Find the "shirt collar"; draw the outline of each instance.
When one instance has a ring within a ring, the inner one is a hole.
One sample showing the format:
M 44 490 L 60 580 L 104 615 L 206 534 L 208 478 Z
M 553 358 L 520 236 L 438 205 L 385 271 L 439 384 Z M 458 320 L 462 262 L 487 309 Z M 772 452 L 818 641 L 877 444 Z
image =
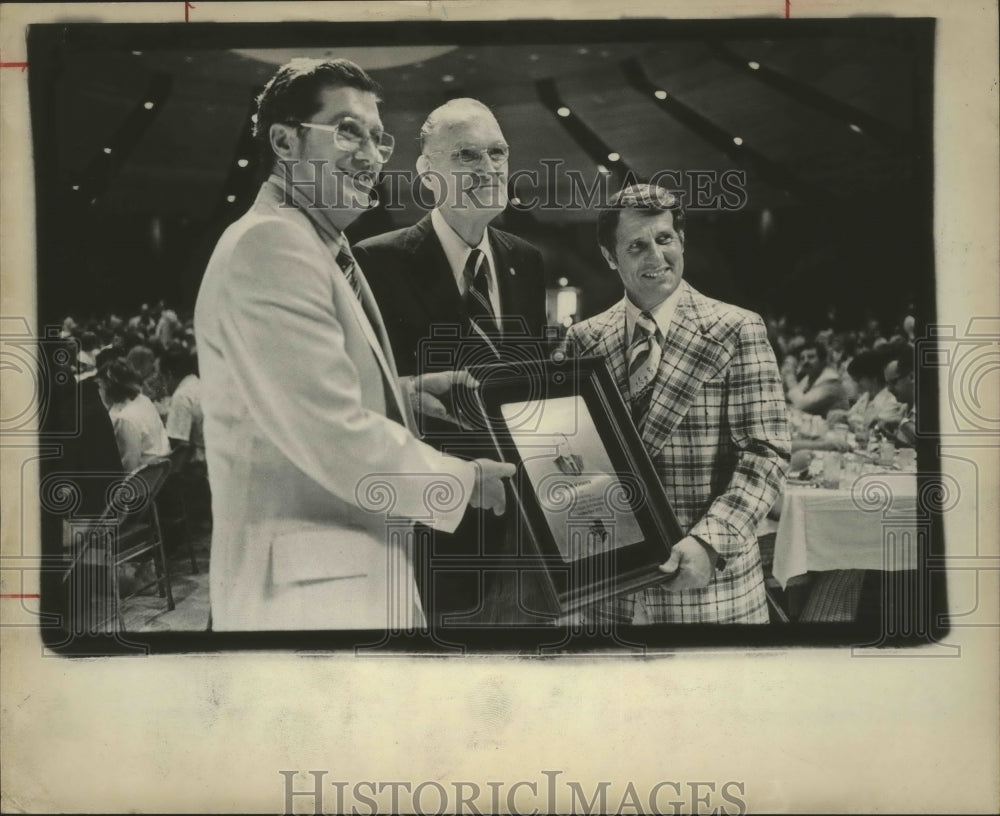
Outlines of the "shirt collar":
M 310 206 L 303 193 L 294 185 L 289 185 L 289 193 L 296 206 L 312 223 L 323 240 L 329 244 L 351 251 L 346 237 L 343 232 L 332 223 L 328 217 L 329 209 L 322 207 Z M 286 182 L 278 173 L 272 172 L 267 181 L 274 184 L 280 193 L 284 195 L 286 188 Z
M 649 311 L 661 335 L 665 337 L 667 331 L 670 325 L 682 292 L 683 281 L 666 299 Z M 634 333 L 634 328 L 639 316 L 643 310 L 636 306 L 626 294 L 625 301 L 627 338 L 631 339 Z
M 434 230 L 441 244 L 447 258 L 460 292 L 464 293 L 466 288 L 464 277 L 464 270 L 468 257 L 472 250 L 478 248 L 484 253 L 490 265 L 489 285 L 492 291 L 495 285 L 495 263 L 489 240 L 488 229 L 484 231 L 483 237 L 476 247 L 470 247 L 446 221 L 437 208 L 431 211 L 431 219 Z

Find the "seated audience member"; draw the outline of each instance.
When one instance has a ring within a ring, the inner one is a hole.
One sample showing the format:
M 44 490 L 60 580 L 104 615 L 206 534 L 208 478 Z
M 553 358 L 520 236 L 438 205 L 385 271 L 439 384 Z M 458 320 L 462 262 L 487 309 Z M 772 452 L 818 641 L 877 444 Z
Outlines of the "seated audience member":
M 173 452 L 174 472 L 168 485 L 168 499 L 178 491 L 183 500 L 183 507 L 189 523 L 209 524 L 211 520 L 211 494 L 207 475 L 201 397 L 201 383 L 197 373 L 197 361 L 182 345 L 176 343 L 162 354 L 158 362 L 160 372 L 171 395 L 169 412 L 166 422 L 167 435 Z
M 885 356 L 886 362 L 883 373 L 887 388 L 892 392 L 898 403 L 882 411 L 877 420 L 879 430 L 891 437 L 900 445 L 914 448 L 916 439 L 916 413 L 913 362 L 914 349 L 905 343 L 888 349 Z
M 827 352 L 824 346 L 815 342 L 807 342 L 802 348 L 799 354 L 799 363 L 798 380 L 792 385 L 786 381 L 788 386 L 787 401 L 794 407 L 807 413 L 824 416 L 832 409 L 849 407 L 842 383 L 836 371 L 827 365 Z
M 159 370 L 167 389 L 172 396 L 166 426 L 167 433 L 172 450 L 185 449 L 185 455 L 179 458 L 186 463 L 205 462 L 200 380 L 196 372 L 196 361 L 183 347 L 175 345 L 163 353 L 159 361 Z
M 780 368 L 780 372 L 785 388 L 786 393 L 794 385 L 798 378 L 799 360 L 799 355 L 801 350 L 805 344 L 805 338 L 799 335 L 795 335 L 789 339 L 784 345 L 786 350 L 784 355 L 781 359 Z
M 97 379 L 101 398 L 110 415 L 123 468 L 126 472 L 130 472 L 151 459 L 170 455 L 170 447 L 165 429 L 154 405 L 141 391 L 138 379 L 131 367 L 123 360 L 115 359 L 98 369 Z
M 144 345 L 140 345 L 133 348 L 128 352 L 125 359 L 138 377 L 142 391 L 156 406 L 161 417 L 166 417 L 168 409 L 168 399 L 169 393 L 165 382 L 157 369 L 156 356 L 152 349 Z
M 148 303 L 141 304 L 139 314 L 131 317 L 128 321 L 128 328 L 136 331 L 147 332 L 151 330 L 151 324 L 150 311 Z
M 77 356 L 79 374 L 83 375 L 96 370 L 96 355 L 100 349 L 100 345 L 98 337 L 95 333 L 87 331 L 82 334 L 80 340 L 80 350 Z
M 162 349 L 167 349 L 173 343 L 175 339 L 178 339 L 182 329 L 182 325 L 175 311 L 168 309 L 164 309 L 161 314 L 156 326 L 153 336 Z
M 886 385 L 883 376 L 883 355 L 873 351 L 863 352 L 853 359 L 848 367 L 849 376 L 858 384 L 860 395 L 849 410 L 836 409 L 829 412 L 828 419 L 831 423 L 846 422 L 853 431 L 857 432 L 872 425 L 879 416 L 897 409 L 898 401 Z

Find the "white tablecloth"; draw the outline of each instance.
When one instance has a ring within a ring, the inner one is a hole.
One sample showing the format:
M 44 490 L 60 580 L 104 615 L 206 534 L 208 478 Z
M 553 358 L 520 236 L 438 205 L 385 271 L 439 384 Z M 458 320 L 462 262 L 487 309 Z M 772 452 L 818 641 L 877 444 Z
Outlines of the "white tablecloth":
M 848 489 L 825 489 L 806 486 L 786 485 L 775 543 L 773 574 L 783 588 L 791 577 L 814 571 L 846 569 L 897 570 L 916 569 L 918 565 L 918 541 L 925 534 L 926 526 L 918 517 L 916 475 L 912 473 L 887 472 L 862 475 Z

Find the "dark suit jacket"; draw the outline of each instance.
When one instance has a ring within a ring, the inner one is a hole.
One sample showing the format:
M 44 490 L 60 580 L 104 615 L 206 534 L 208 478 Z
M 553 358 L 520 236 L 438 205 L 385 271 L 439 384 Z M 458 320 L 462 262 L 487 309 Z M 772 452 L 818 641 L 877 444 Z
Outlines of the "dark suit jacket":
M 471 323 L 446 255 L 428 214 L 415 225 L 363 240 L 353 247 L 354 255 L 377 300 L 399 372 L 402 376 L 467 367 L 471 364 L 495 362 L 496 358 L 470 330 Z M 511 234 L 489 227 L 488 234 L 496 266 L 503 330 L 499 351 L 517 359 L 544 359 L 549 354 L 542 340 L 545 323 L 545 284 L 541 254 L 535 247 Z M 434 553 L 452 558 L 459 555 L 474 559 L 478 553 L 514 552 L 514 516 L 509 505 L 508 512 L 502 520 L 487 512 L 468 512 L 453 536 L 434 531 Z M 471 608 L 478 603 L 475 582 L 445 573 L 433 580 L 418 572 L 419 589 L 434 624 L 438 613 Z M 454 427 L 422 419 L 419 426 L 426 442 L 437 448 L 463 456 L 497 458 L 488 437 L 473 433 L 454 432 Z
M 436 370 L 448 370 L 472 359 L 483 363 L 488 360 L 468 351 L 475 348 L 468 340 L 469 319 L 448 261 L 428 214 L 415 225 L 361 241 L 352 250 L 377 300 L 390 341 L 399 374 L 404 376 Z M 516 344 L 522 349 L 527 342 L 540 341 L 545 323 L 545 284 L 541 254 L 536 248 L 514 235 L 489 227 L 488 234 L 495 261 L 504 331 L 502 346 Z M 428 354 L 428 341 L 432 339 L 441 353 Z M 538 358 L 544 358 L 546 349 L 539 347 Z M 446 353 L 449 346 L 455 354 Z M 456 353 L 465 347 L 466 353 Z

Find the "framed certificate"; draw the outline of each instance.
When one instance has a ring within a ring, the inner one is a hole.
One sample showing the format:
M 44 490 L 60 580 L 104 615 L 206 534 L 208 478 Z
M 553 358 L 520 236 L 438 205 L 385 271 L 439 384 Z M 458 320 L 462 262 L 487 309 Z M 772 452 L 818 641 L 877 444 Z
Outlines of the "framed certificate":
M 562 613 L 667 579 L 657 568 L 683 534 L 621 396 L 602 358 L 580 358 L 540 363 L 507 363 L 477 368 L 473 372 L 481 385 L 475 393 L 478 409 L 500 459 L 518 465 L 513 487 L 527 535 L 519 556 L 540 565 L 549 599 Z

